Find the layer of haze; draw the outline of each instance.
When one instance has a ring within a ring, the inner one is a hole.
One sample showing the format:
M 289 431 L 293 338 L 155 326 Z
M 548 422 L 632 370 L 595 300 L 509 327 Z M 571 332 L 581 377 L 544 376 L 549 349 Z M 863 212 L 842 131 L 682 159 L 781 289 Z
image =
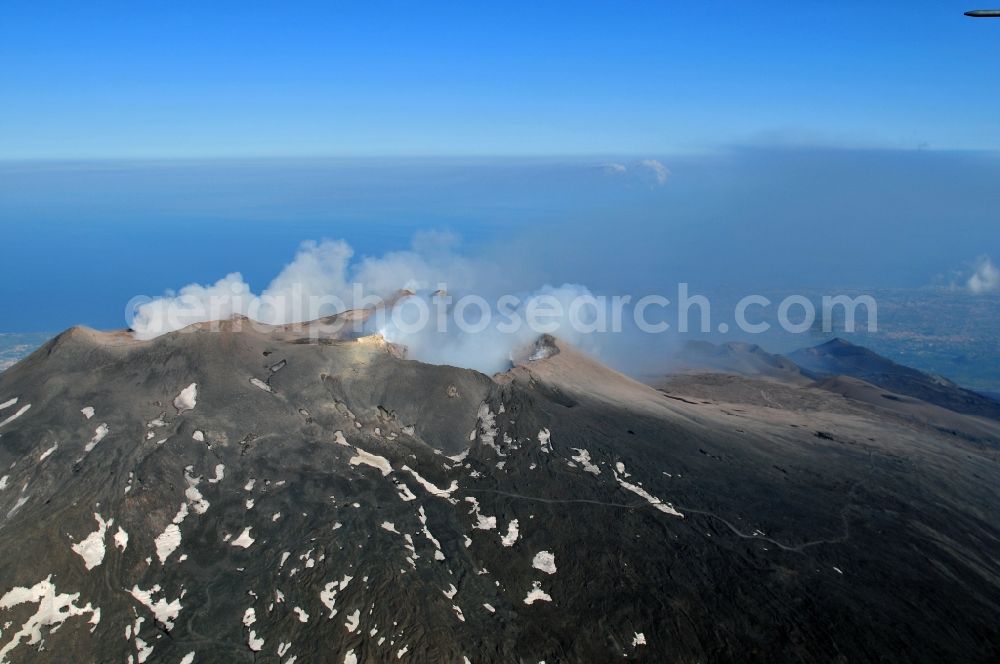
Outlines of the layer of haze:
M 211 284 L 236 271 L 254 292 L 261 292 L 294 256 L 302 240 L 343 240 L 352 246 L 357 261 L 410 249 L 414 236 L 425 231 L 448 232 L 460 241 L 449 246 L 446 261 L 463 260 L 463 270 L 452 270 L 449 287 L 454 292 L 529 293 L 548 285 L 578 284 L 596 294 L 662 294 L 674 301 L 677 281 L 690 282 L 692 292 L 727 298 L 756 292 L 942 286 L 986 293 L 998 287 L 992 256 L 999 256 L 1000 159 L 993 153 L 742 148 L 702 155 L 588 159 L 286 160 L 167 162 L 8 162 L 0 166 L 0 222 L 4 230 L 3 329 L 10 331 L 58 330 L 78 322 L 105 329 L 125 326 L 125 304 L 136 295 L 158 296 L 191 283 Z M 396 287 L 406 286 L 405 269 Z

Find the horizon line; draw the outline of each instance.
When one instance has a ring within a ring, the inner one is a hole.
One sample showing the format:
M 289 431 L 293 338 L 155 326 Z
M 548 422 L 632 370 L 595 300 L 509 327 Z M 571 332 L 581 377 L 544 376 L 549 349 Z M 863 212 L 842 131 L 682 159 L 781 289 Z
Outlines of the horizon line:
M 645 152 L 557 152 L 489 153 L 485 152 L 411 153 L 326 153 L 296 154 L 292 153 L 250 154 L 152 155 L 57 155 L 0 157 L 0 164 L 124 162 L 291 161 L 314 161 L 333 160 L 356 161 L 396 160 L 405 161 L 432 160 L 448 161 L 455 160 L 611 160 L 638 160 L 654 158 L 705 156 L 744 151 L 795 152 L 917 153 L 982 155 L 1000 155 L 1000 148 L 935 147 L 931 146 L 898 147 L 890 146 L 834 146 L 817 141 L 817 143 L 783 144 L 744 143 L 700 149 L 653 150 Z

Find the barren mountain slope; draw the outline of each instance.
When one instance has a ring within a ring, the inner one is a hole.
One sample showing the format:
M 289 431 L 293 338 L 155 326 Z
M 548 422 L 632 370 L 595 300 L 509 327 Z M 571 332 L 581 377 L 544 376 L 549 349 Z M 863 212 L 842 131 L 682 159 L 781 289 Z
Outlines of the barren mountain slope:
M 988 661 L 1000 655 L 1000 586 L 997 452 L 821 389 L 766 385 L 788 391 L 765 403 L 710 398 L 710 389 L 692 383 L 665 394 L 626 378 L 553 340 L 544 340 L 518 367 L 494 379 L 469 370 L 416 363 L 376 338 L 307 344 L 283 331 L 238 331 L 230 327 L 175 333 L 146 342 L 80 329 L 69 330 L 0 377 L 0 661 L 271 662 L 606 662 L 621 658 L 643 661 L 859 661 L 880 659 Z

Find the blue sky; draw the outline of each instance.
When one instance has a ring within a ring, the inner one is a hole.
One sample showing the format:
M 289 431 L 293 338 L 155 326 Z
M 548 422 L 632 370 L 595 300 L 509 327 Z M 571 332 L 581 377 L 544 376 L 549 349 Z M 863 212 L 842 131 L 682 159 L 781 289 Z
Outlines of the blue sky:
M 113 3 L 5 2 L 0 5 L 0 158 L 49 158 L 356 155 L 638 154 L 700 152 L 735 145 L 807 144 L 840 147 L 992 149 L 1000 148 L 1000 89 L 994 78 L 1000 55 L 1000 20 L 972 20 L 961 15 L 974 1 L 847 2 L 603 2 Z
M 363 256 L 404 249 L 418 230 L 446 230 L 461 236 L 464 251 L 505 266 L 515 287 L 571 281 L 602 290 L 651 291 L 680 280 L 707 288 L 918 287 L 946 282 L 984 254 L 1000 258 L 1000 87 L 994 79 L 1000 56 L 1000 22 L 963 17 L 970 4 L 948 0 L 897 2 L 544 2 L 46 3 L 0 2 L 0 301 L 5 303 L 0 330 L 57 330 L 75 323 L 120 327 L 127 300 L 241 271 L 255 287 L 264 286 L 305 239 L 344 238 Z M 673 174 L 657 186 L 638 164 L 658 158 Z M 626 176 L 605 167 L 611 162 L 629 166 Z

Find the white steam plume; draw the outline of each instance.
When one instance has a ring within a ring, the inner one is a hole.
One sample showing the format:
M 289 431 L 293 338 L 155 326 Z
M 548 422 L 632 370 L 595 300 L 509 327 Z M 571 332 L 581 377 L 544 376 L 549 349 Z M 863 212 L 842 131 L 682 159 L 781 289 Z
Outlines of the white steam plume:
M 366 257 L 353 263 L 354 251 L 345 241 L 303 241 L 296 255 L 260 294 L 254 294 L 240 273 L 232 273 L 211 285 L 191 284 L 157 299 L 137 305 L 130 324 L 137 338 L 149 339 L 196 323 L 226 319 L 238 314 L 257 321 L 273 325 L 304 322 L 363 304 L 354 302 L 354 284 L 363 284 L 365 294 L 386 298 L 401 289 L 419 290 L 440 282 L 457 283 L 473 287 L 477 270 L 469 261 L 453 253 L 454 237 L 440 233 L 425 233 L 415 236 L 412 250 L 389 253 L 380 258 Z
M 587 323 L 591 323 L 600 305 L 587 308 L 586 302 L 594 296 L 583 285 L 565 284 L 559 287 L 545 286 L 533 292 L 512 295 L 510 306 L 497 306 L 485 300 L 478 306 L 468 306 L 462 314 L 441 302 L 441 296 L 420 294 L 404 300 L 381 323 L 377 330 L 388 341 L 407 346 L 409 357 L 433 364 L 443 364 L 476 369 L 490 374 L 509 368 L 516 354 L 523 352 L 544 333 L 551 334 L 595 355 L 599 354 L 598 337 L 587 331 Z M 443 328 L 434 324 L 433 316 L 438 306 L 450 313 L 449 324 Z M 415 325 L 419 309 L 430 311 L 432 319 L 429 325 Z M 457 295 L 451 299 L 461 307 L 463 300 Z M 574 302 L 583 304 L 584 310 L 574 310 Z M 533 312 L 551 312 L 538 315 L 531 324 Z M 490 324 L 484 325 L 485 316 L 489 318 Z
M 191 284 L 160 298 L 138 304 L 130 324 L 136 338 L 148 339 L 198 323 L 222 320 L 238 315 L 271 325 L 305 322 L 347 310 L 373 306 L 372 296 L 385 302 L 404 289 L 414 294 L 365 323 L 365 333 L 379 332 L 389 341 L 407 346 L 409 357 L 426 362 L 472 368 L 491 373 L 509 368 L 513 354 L 533 342 L 542 333 L 548 333 L 595 352 L 595 341 L 578 325 L 571 324 L 574 301 L 583 300 L 584 310 L 576 308 L 574 321 L 594 318 L 599 305 L 585 306 L 591 292 L 581 285 L 547 286 L 531 293 L 516 293 L 507 304 L 498 304 L 503 268 L 492 262 L 471 259 L 455 253 L 456 238 L 443 233 L 424 233 L 416 235 L 409 250 L 355 260 L 352 248 L 342 241 L 303 242 L 293 260 L 257 295 L 238 273 L 232 273 L 211 285 Z M 540 316 L 543 328 L 525 324 L 539 305 L 551 314 Z M 417 326 L 421 308 L 427 321 Z M 472 307 L 464 295 L 477 295 Z M 443 326 L 437 322 L 442 314 L 448 320 Z M 490 319 L 489 325 L 481 325 L 484 316 Z

